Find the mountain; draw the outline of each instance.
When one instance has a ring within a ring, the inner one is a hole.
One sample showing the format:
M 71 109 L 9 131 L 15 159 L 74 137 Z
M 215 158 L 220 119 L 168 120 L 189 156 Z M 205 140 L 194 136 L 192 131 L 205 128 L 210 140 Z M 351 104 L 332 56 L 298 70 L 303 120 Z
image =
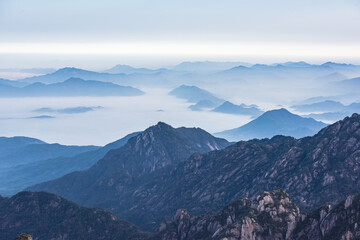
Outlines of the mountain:
M 71 240 L 76 239 L 80 240 L 91 239 L 121 239 L 126 240 L 131 239 L 136 240 L 140 240 L 148 238 L 148 234 L 142 232 L 136 227 L 129 223 L 119 220 L 111 213 L 101 209 L 81 207 L 74 203 L 55 195 L 44 192 L 35 193 L 27 192 L 21 192 L 10 198 L 2 198 L 0 202 L 0 235 L 0 239 L 13 239 L 20 233 L 25 232 L 31 235 L 34 240 L 47 239 L 58 239 Z
M 337 87 L 344 88 L 349 90 L 358 89 L 360 86 L 360 77 L 355 77 L 357 78 L 348 79 L 338 82 L 335 83 Z
M 103 108 L 100 106 L 94 107 L 90 107 L 80 106 L 78 107 L 73 107 L 60 109 L 48 108 L 42 108 L 36 109 L 32 112 L 45 113 L 53 113 L 70 114 L 77 114 L 92 111 Z
M 128 65 L 117 65 L 109 69 L 104 71 L 105 73 L 116 74 L 132 74 L 136 73 L 143 74 L 150 74 L 158 72 L 160 70 L 155 70 L 144 68 L 135 68 Z
M 267 111 L 259 117 L 252 121 L 238 128 L 227 130 L 214 135 L 225 138 L 232 141 L 245 140 L 256 138 L 267 138 L 272 137 L 276 135 L 282 135 L 291 136 L 296 138 L 313 135 L 322 128 L 326 126 L 326 124 L 317 121 L 311 118 L 304 118 L 300 116 L 290 113 L 287 109 L 282 108 L 282 109 Z
M 67 67 L 58 70 L 52 73 L 46 74 L 44 75 L 31 77 L 23 79 L 21 81 L 29 83 L 34 83 L 38 82 L 46 84 L 50 84 L 57 83 L 65 81 L 70 78 L 79 78 L 87 80 L 111 81 L 120 81 L 126 76 L 123 74 L 118 74 L 100 73 L 92 71 L 85 70 L 72 67 Z
M 340 111 L 344 109 L 344 105 L 341 103 L 337 101 L 329 100 L 325 100 L 325 101 L 308 104 L 296 105 L 291 106 L 291 108 L 295 109 L 296 111 L 303 112 L 326 112 L 330 111 L 333 112 Z
M 344 105 L 339 102 L 330 100 L 325 100 L 327 101 L 318 102 L 310 104 L 294 105 L 295 106 L 291 106 L 298 111 L 303 112 L 321 112 L 319 113 L 312 113 L 304 116 L 304 117 L 308 117 L 316 119 L 323 120 L 337 121 L 355 112 L 360 112 L 360 103 L 355 102 L 348 105 Z
M 124 192 L 142 176 L 154 172 L 159 169 L 165 168 L 185 160 L 191 155 L 197 152 L 203 153 L 218 149 L 222 149 L 230 144 L 224 139 L 216 138 L 203 130 L 198 128 L 173 128 L 165 123 L 159 122 L 158 124 L 147 129 L 143 132 L 135 137 L 131 138 L 123 147 L 108 152 L 103 159 L 99 161 L 87 171 L 73 173 L 52 181 L 40 184 L 30 188 L 33 190 L 39 190 L 41 189 L 58 194 L 68 199 L 73 200 L 82 205 L 99 206 L 108 201 L 117 201 L 118 196 Z
M 4 86 L 15 87 L 23 87 L 27 85 L 26 83 L 19 81 L 13 80 L 9 80 L 0 78 L 0 85 Z
M 200 100 L 200 101 L 193 105 L 190 105 L 189 108 L 190 109 L 193 111 L 203 111 L 205 109 L 209 109 L 213 108 L 217 106 L 218 105 L 209 100 Z
M 240 65 L 245 66 L 251 66 L 251 64 L 243 62 L 220 62 L 204 61 L 202 62 L 183 62 L 173 67 L 172 69 L 179 71 L 192 72 L 207 73 L 221 71 L 235 67 Z
M 144 143 L 149 142 L 149 138 L 141 134 L 127 143 L 124 147 L 119 149 L 124 160 L 117 157 L 114 151 L 110 152 L 94 166 L 87 171 L 68 175 L 56 180 L 29 188 L 34 191 L 43 190 L 59 194 L 80 204 L 103 207 L 110 210 L 120 218 L 136 224 L 145 230 L 152 230 L 165 218 L 169 219 L 179 209 L 186 209 L 193 214 L 201 214 L 207 211 L 216 211 L 220 209 L 226 204 L 243 196 L 254 198 L 259 192 L 282 188 L 287 192 L 300 209 L 312 209 L 325 204 L 334 204 L 343 200 L 346 196 L 359 193 L 360 185 L 359 174 L 360 164 L 358 160 L 360 156 L 360 115 L 354 113 L 352 116 L 326 127 L 314 136 L 297 139 L 290 137 L 278 136 L 268 139 L 247 141 L 241 141 L 224 149 L 210 152 L 203 154 L 195 153 L 186 160 L 177 161 L 164 167 L 145 172 L 142 166 L 146 166 L 155 159 L 164 161 L 165 150 L 155 151 L 154 144 L 147 144 L 148 148 L 143 149 Z M 148 153 L 150 148 L 154 151 L 149 155 L 141 159 L 135 157 L 136 151 L 129 151 L 128 155 L 123 152 L 132 146 L 138 146 L 138 152 Z M 126 161 L 136 161 L 137 171 L 131 169 Z M 159 129 L 158 133 L 151 134 L 154 138 L 153 142 L 157 142 L 158 136 L 164 129 Z
M 211 111 L 216 112 L 231 114 L 248 115 L 255 117 L 256 117 L 260 116 L 263 112 L 256 106 L 251 105 L 251 106 L 243 104 L 239 105 L 236 105 L 228 101 L 225 102 Z
M 136 96 L 144 94 L 143 92 L 138 89 L 131 87 L 125 86 L 121 86 L 116 84 L 91 80 L 85 80 L 77 78 L 70 78 L 63 82 L 50 84 L 46 85 L 38 82 L 21 88 L 17 88 L 13 87 L 10 90 L 9 87 L 4 88 L 0 86 L 0 91 L 1 97 L 31 97 L 54 96 Z
M 98 149 L 98 146 L 69 146 L 57 144 L 48 144 L 37 139 L 28 138 L 22 137 L 18 137 L 8 138 L 2 137 L 0 140 L 0 150 L 4 149 L 5 150 L 0 152 L 0 167 L 12 167 L 23 164 L 27 163 L 31 163 L 47 159 L 52 158 L 63 156 L 64 157 L 68 157 L 76 155 L 80 153 Z
M 18 136 L 19 137 L 0 137 L 0 158 L 1 156 L 5 156 L 7 155 L 15 152 L 19 150 L 17 149 L 23 148 L 28 145 L 35 144 L 46 144 L 46 143 L 38 139 L 26 137 L 22 137 Z
M 169 95 L 176 96 L 174 97 L 185 99 L 189 102 L 194 103 L 196 103 L 200 101 L 205 100 L 213 102 L 215 104 L 220 104 L 224 102 L 225 101 L 217 97 L 211 93 L 205 90 L 199 88 L 195 86 L 181 85 L 170 92 Z
M 209 212 L 200 216 L 193 216 L 185 210 L 178 210 L 171 221 L 166 221 L 162 223 L 155 234 L 152 239 L 162 240 L 177 239 L 253 239 L 259 240 L 272 239 L 284 240 L 307 239 L 311 240 L 340 239 L 350 239 L 354 240 L 360 238 L 360 229 L 356 226 L 360 219 L 360 195 L 354 196 L 349 196 L 346 200 L 332 208 L 325 206 L 311 211 L 307 213 L 301 214 L 298 208 L 284 191 L 279 189 L 269 192 L 264 192 L 252 200 L 245 198 L 238 199 L 229 204 L 219 211 L 215 213 Z
M 343 74 L 341 74 L 337 72 L 333 72 L 333 73 L 317 78 L 318 81 L 328 82 L 337 81 L 342 81 L 340 80 L 348 79 L 348 77 Z
M 1 171 L 0 180 L 0 193 L 6 196 L 14 194 L 32 185 L 51 180 L 61 177 L 71 172 L 85 170 L 89 168 L 102 158 L 109 151 L 120 147 L 126 144 L 129 139 L 139 134 L 139 131 L 125 136 L 125 137 L 103 147 L 94 149 L 87 149 L 79 153 L 74 153 L 70 156 L 66 155 L 67 150 L 62 153 L 60 148 L 60 154 L 49 156 L 42 156 L 41 151 L 35 153 L 33 157 L 35 160 L 28 163 L 18 163 L 21 164 L 10 168 L 4 169 Z M 25 152 L 20 150 L 20 155 L 21 157 Z M 49 148 L 48 152 L 52 152 L 54 150 Z

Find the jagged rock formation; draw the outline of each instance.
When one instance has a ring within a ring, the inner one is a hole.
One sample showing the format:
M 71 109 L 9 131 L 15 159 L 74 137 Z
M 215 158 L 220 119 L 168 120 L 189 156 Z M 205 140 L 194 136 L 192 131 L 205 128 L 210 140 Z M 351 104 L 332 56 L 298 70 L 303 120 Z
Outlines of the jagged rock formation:
M 86 172 L 70 175 L 59 180 L 34 187 L 33 190 L 45 190 L 57 193 L 83 204 L 103 207 L 112 211 L 120 218 L 134 223 L 147 230 L 152 230 L 165 218 L 169 218 L 180 208 L 188 209 L 192 214 L 201 214 L 209 210 L 216 211 L 226 204 L 243 196 L 253 198 L 260 192 L 280 188 L 284 189 L 301 209 L 312 209 L 328 203 L 335 204 L 342 200 L 345 196 L 358 193 L 360 186 L 360 178 L 359 174 L 360 164 L 360 117 L 357 113 L 325 128 L 314 136 L 300 139 L 278 136 L 271 139 L 256 140 L 245 142 L 239 142 L 222 150 L 202 154 L 196 153 L 185 161 L 173 157 L 180 155 L 185 147 L 173 137 L 164 139 L 159 136 L 171 136 L 160 126 L 153 127 L 159 131 L 155 133 L 155 129 L 148 131 L 149 136 L 144 133 L 131 141 L 124 148 L 126 152 L 111 152 L 92 169 Z M 162 155 L 163 151 L 157 152 L 160 146 L 159 142 L 171 144 L 164 149 L 177 149 L 177 155 Z M 148 151 L 149 146 L 154 146 L 150 155 L 144 156 Z M 150 136 L 154 137 L 149 145 L 147 140 Z M 177 161 L 167 162 L 170 158 Z M 140 165 L 139 169 L 131 168 Z M 158 165 L 154 163 L 169 163 Z M 138 140 L 142 143 L 137 145 Z
M 33 240 L 31 236 L 32 235 L 21 233 L 23 234 L 21 234 L 15 238 L 13 239 L 16 240 Z
M 360 239 L 360 195 L 350 195 L 344 201 L 333 207 L 329 205 L 321 207 L 315 210 L 313 210 L 301 216 L 290 238 L 292 240 L 302 239 L 306 240 L 321 239 L 334 240 L 338 239 L 345 240 L 351 240 Z
M 269 239 L 286 240 L 297 240 L 301 239 L 312 240 L 338 239 L 349 240 L 359 239 L 360 235 L 360 196 L 350 196 L 344 201 L 333 208 L 329 206 L 325 206 L 305 214 L 301 214 L 296 206 L 284 191 L 279 189 L 271 192 L 265 192 L 259 195 L 252 201 L 246 198 L 239 199 L 229 204 L 220 211 L 216 213 L 207 213 L 200 216 L 192 216 L 185 210 L 178 210 L 171 221 L 166 221 L 162 223 L 155 234 L 151 239 L 164 240 L 196 240 L 205 239 L 240 240 L 264 240 Z
M 118 220 L 113 214 L 101 209 L 89 208 L 81 207 L 69 201 L 55 195 L 43 192 L 36 193 L 26 192 L 22 192 L 10 198 L 3 198 L 0 202 L 0 239 L 5 240 L 14 239 L 19 233 L 24 232 L 30 233 L 34 240 L 51 239 L 57 240 L 106 239 L 121 239 L 126 240 L 130 239 L 139 240 L 148 238 L 148 234 L 142 232 L 132 224 Z M 21 240 L 27 238 L 17 238 Z

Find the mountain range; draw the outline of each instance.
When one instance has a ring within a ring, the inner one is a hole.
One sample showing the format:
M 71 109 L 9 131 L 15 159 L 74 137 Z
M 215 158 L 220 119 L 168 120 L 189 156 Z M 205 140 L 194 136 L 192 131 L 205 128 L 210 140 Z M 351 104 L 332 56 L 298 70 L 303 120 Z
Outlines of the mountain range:
M 70 78 L 66 80 L 66 81 L 47 85 L 39 82 L 28 85 L 24 87 L 13 87 L 5 85 L 0 85 L 0 97 L 32 97 L 55 96 L 121 96 L 136 96 L 144 94 L 141 90 L 131 87 L 126 86 L 122 86 L 112 83 L 90 80 L 85 80 L 78 78 Z
M 175 130 L 169 126 L 161 123 L 145 131 L 135 138 L 130 139 L 126 145 L 117 150 L 111 151 L 101 160 L 87 171 L 70 174 L 59 179 L 31 187 L 32 191 L 45 190 L 59 195 L 83 205 L 102 207 L 111 211 L 120 218 L 138 225 L 145 230 L 152 230 L 165 218 L 169 219 L 179 208 L 186 208 L 193 214 L 201 214 L 209 210 L 216 211 L 222 208 L 225 204 L 244 196 L 252 198 L 262 191 L 270 191 L 279 187 L 285 190 L 301 209 L 311 209 L 326 204 L 336 204 L 349 195 L 358 193 L 359 185 L 358 164 L 360 141 L 360 115 L 355 114 L 325 128 L 314 136 L 297 139 L 291 137 L 277 136 L 270 139 L 241 141 L 224 149 L 202 154 L 184 150 L 191 148 L 188 144 L 183 146 Z M 214 145 L 218 140 L 212 144 L 203 144 L 207 151 L 216 149 Z
M 185 99 L 189 102 L 192 103 L 197 103 L 205 100 L 210 102 L 216 105 L 218 105 L 224 102 L 224 100 L 217 97 L 213 94 L 203 89 L 199 88 L 195 86 L 182 85 L 172 90 L 169 94 L 178 98 Z
M 118 148 L 126 144 L 131 137 L 136 136 L 140 132 L 135 132 L 124 137 L 103 147 L 91 147 L 64 146 L 57 144 L 47 144 L 39 140 L 35 139 L 21 137 L 5 138 L 0 138 L 0 150 L 7 149 L 1 152 L 5 155 L 0 156 L 0 159 L 5 159 L 13 165 L 1 168 L 0 183 L 0 194 L 7 196 L 12 195 L 32 185 L 58 178 L 75 171 L 79 171 L 88 169 L 104 156 L 109 151 Z M 32 161 L 25 161 L 30 158 Z
M 276 135 L 281 135 L 297 137 L 297 138 L 302 137 L 314 135 L 316 133 L 322 128 L 327 125 L 323 123 L 310 118 L 304 118 L 300 116 L 290 113 L 287 109 L 282 108 L 282 109 L 267 111 L 257 118 L 246 124 L 238 128 L 232 129 L 217 133 L 214 135 L 225 138 L 231 141 L 247 140 L 255 138 L 261 139 L 262 138 L 270 138 Z
M 239 105 L 236 105 L 228 101 L 225 101 L 224 103 L 219 106 L 218 106 L 211 111 L 216 112 L 231 114 L 245 115 L 249 115 L 253 117 L 257 117 L 261 115 L 264 112 L 255 105 L 247 105 L 243 104 Z
M 71 67 L 66 67 L 55 71 L 55 72 L 50 73 L 38 76 L 31 77 L 22 79 L 21 81 L 29 83 L 36 83 L 38 82 L 46 84 L 52 84 L 61 82 L 65 81 L 70 78 L 79 78 L 87 80 L 95 80 L 108 82 L 109 81 L 119 81 L 126 76 L 124 75 L 126 74 L 117 74 L 101 73 L 93 71 L 85 70 L 77 68 Z
M 360 230 L 358 226 L 360 219 L 360 195 L 351 195 L 340 203 L 332 207 L 325 205 L 302 214 L 286 193 L 281 188 L 268 192 L 262 192 L 253 199 L 239 198 L 230 203 L 217 212 L 207 212 L 199 216 L 193 216 L 185 209 L 178 209 L 172 218 L 161 223 L 155 233 L 145 233 L 130 223 L 119 220 L 109 212 L 96 208 L 89 208 L 81 207 L 69 201 L 55 195 L 44 192 L 35 193 L 27 192 L 22 192 L 10 198 L 0 198 L 0 219 L 3 224 L 0 227 L 0 239 L 11 239 L 23 231 L 28 234 L 19 234 L 26 237 L 15 239 L 28 240 L 32 234 L 34 240 L 43 239 L 95 239 L 158 240 L 184 240 L 191 239 L 195 240 L 216 239 L 260 239 L 297 240 L 301 239 L 312 240 L 341 239 L 355 240 L 360 237 Z

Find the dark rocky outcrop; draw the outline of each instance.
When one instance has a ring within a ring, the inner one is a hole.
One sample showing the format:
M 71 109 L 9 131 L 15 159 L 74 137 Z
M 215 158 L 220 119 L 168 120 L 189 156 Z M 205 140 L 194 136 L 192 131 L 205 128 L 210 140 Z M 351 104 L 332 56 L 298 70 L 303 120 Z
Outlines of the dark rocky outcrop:
M 146 239 L 149 235 L 142 232 L 132 224 L 118 220 L 113 214 L 102 209 L 81 207 L 76 204 L 55 195 L 43 192 L 34 193 L 28 192 L 21 192 L 10 198 L 4 199 L 0 202 L 0 240 L 7 240 L 12 239 L 22 232 L 27 232 L 36 240 L 51 239 L 55 240 L 108 239 L 132 239 L 137 240 Z M 15 238 L 18 239 L 29 239 L 27 238 Z

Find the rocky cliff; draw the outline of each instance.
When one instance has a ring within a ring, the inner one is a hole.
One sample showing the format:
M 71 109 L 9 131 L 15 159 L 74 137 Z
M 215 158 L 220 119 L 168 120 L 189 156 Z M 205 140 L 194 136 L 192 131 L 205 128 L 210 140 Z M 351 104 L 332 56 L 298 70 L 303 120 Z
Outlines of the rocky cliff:
M 360 235 L 360 229 L 358 225 L 360 224 L 360 196 L 349 196 L 346 200 L 332 208 L 329 206 L 325 206 L 301 215 L 298 208 L 284 191 L 279 189 L 271 192 L 265 192 L 259 195 L 253 200 L 246 198 L 239 199 L 231 203 L 216 213 L 207 213 L 200 216 L 192 216 L 185 210 L 178 210 L 171 221 L 166 221 L 162 223 L 155 234 L 151 239 L 172 240 L 201 240 L 199 239 L 244 240 L 300 240 L 298 239 L 315 240 L 335 239 L 352 240 L 359 239 Z

